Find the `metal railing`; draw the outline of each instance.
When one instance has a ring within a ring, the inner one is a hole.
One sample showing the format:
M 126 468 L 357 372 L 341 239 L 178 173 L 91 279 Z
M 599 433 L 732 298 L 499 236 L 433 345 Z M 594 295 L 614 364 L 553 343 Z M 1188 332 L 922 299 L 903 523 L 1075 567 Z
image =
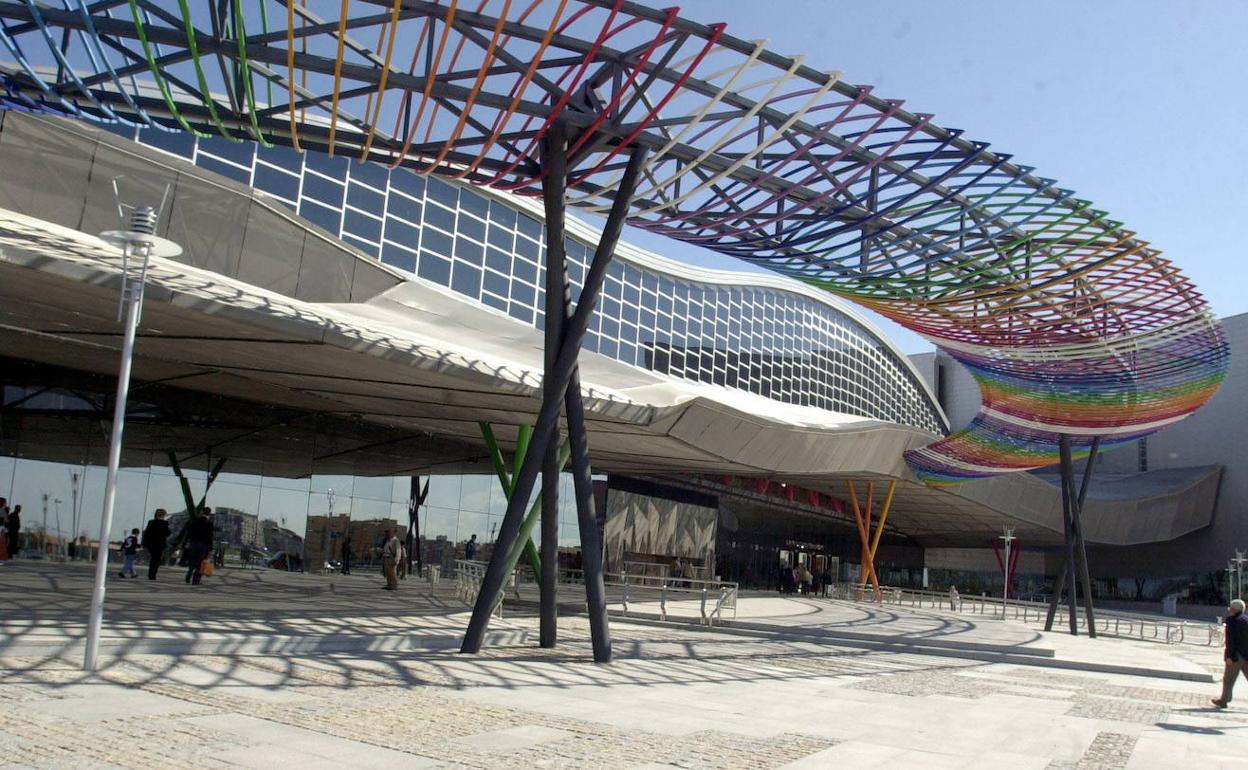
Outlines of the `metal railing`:
M 1011 599 L 1006 601 L 999 597 L 959 595 L 955 598 L 951 593 L 892 587 L 881 587 L 883 603 L 907 607 L 940 609 L 957 613 L 992 618 L 1017 620 L 1043 626 L 1049 609 L 1048 603 Z M 1095 614 L 1096 632 L 1101 635 L 1161 642 L 1169 644 L 1220 645 L 1223 641 L 1223 627 L 1220 622 L 1204 622 L 1181 619 L 1160 619 L 1132 613 L 1098 610 Z M 832 598 L 857 602 L 874 603 L 874 589 L 844 583 L 833 586 Z M 1053 628 L 1069 628 L 1069 611 L 1066 605 L 1058 605 Z M 1087 630 L 1087 623 L 1081 607 L 1076 610 L 1076 629 Z
M 479 593 L 488 563 L 483 561 L 455 560 L 455 578 L 456 594 L 461 600 L 470 605 L 474 604 Z M 514 573 L 505 583 L 496 600 L 491 612 L 502 619 L 504 594 L 508 587 L 515 588 L 516 580 Z
M 630 602 L 647 601 L 658 601 L 660 620 L 669 620 L 668 600 L 696 599 L 699 603 L 699 622 L 711 627 L 716 622 L 722 622 L 725 610 L 731 610 L 734 620 L 737 615 L 739 584 L 735 582 L 685 577 L 678 577 L 649 574 L 636 574 L 627 571 L 619 573 L 606 573 L 603 578 L 607 586 L 619 589 L 622 614 L 627 615 L 630 610 Z
M 681 616 L 669 614 L 668 602 L 698 601 L 698 623 L 709 626 L 722 621 L 726 612 L 731 611 L 732 617 L 736 618 L 740 584 L 734 582 L 654 575 L 634 575 L 627 572 L 603 574 L 609 604 L 620 605 L 620 614 L 626 616 L 631 612 L 637 613 L 636 605 L 640 603 L 657 603 L 659 617 L 662 621 Z M 474 603 L 487 567 L 487 562 L 458 560 L 455 563 L 455 582 L 457 596 L 468 605 Z M 526 566 L 515 569 L 500 594 L 494 610 L 500 618 L 502 613 L 502 600 L 507 589 L 511 589 L 516 599 L 521 599 L 520 587 L 536 583 L 530 568 Z M 558 579 L 561 584 L 584 585 L 584 575 L 581 569 L 560 569 Z

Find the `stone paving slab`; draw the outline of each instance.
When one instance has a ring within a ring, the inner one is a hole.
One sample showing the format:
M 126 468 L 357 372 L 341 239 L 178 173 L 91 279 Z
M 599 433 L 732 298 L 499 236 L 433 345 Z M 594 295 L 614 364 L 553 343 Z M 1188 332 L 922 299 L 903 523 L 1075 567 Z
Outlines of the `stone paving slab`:
M 317 767 L 580 768 L 679 767 L 693 769 L 843 766 L 1069 768 L 1243 767 L 1238 737 L 1248 734 L 1248 705 L 1218 712 L 1206 703 L 1214 688 L 1204 684 L 958 659 L 898 649 L 861 649 L 778 634 L 748 637 L 718 629 L 612 622 L 616 661 L 608 666 L 592 664 L 585 618 L 567 616 L 560 621 L 560 647 L 550 651 L 526 645 L 498 646 L 469 657 L 445 649 L 348 651 L 275 655 L 143 655 L 107 660 L 99 675 L 85 675 L 74 660 L 0 655 L 0 767 L 249 768 L 263 766 Z M 158 584 L 120 628 L 136 633 L 215 627 L 315 631 L 343 620 L 379 635 L 442 628 L 465 609 L 441 593 L 406 584 L 400 597 L 375 598 L 372 575 L 338 581 L 328 589 L 303 575 L 221 580 L 212 592 L 196 593 Z M 33 603 L 0 620 L 4 628 L 53 628 Z M 1105 656 L 1132 657 L 1139 648 L 1121 640 L 1097 640 Z M 1217 664 L 1217 651 L 1186 650 L 1187 663 L 1208 670 Z M 510 613 L 503 626 L 534 637 L 536 619 Z M 959 631 L 977 639 L 1022 632 L 1006 629 Z M 881 624 L 918 627 L 932 620 L 899 618 Z M 794 608 L 781 598 L 767 616 L 781 617 Z M 19 583 L 4 584 L 23 605 Z M 314 595 L 326 596 L 330 608 L 317 607 Z M 51 613 L 68 612 L 61 596 Z

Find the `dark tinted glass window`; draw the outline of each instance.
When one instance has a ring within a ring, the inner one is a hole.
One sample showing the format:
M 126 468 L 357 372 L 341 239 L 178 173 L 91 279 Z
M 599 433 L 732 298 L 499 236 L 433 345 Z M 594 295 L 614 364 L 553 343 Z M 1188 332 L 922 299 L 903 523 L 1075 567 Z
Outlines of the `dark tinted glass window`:
M 481 292 L 482 278 L 482 272 L 480 268 L 457 262 L 454 265 L 451 286 L 453 290 L 472 298 L 478 298 Z
M 436 226 L 449 233 L 455 232 L 456 221 L 454 212 L 437 205 L 426 205 L 424 212 L 424 223 Z
M 250 183 L 250 171 L 233 165 L 201 154 L 197 161 L 197 165 L 209 171 L 219 174 L 242 184 L 246 185 Z
M 421 223 L 422 208 L 420 203 L 400 195 L 390 194 L 388 202 L 388 214 L 392 216 L 397 216 L 414 223 Z
M 343 185 L 313 174 L 305 174 L 302 194 L 306 197 L 310 197 L 319 202 L 332 207 L 339 208 L 343 205 L 344 193 Z
M 338 210 L 319 205 L 305 198 L 300 204 L 299 215 L 326 230 L 336 236 L 340 232 L 341 216 Z
M 254 174 L 254 187 L 267 193 L 288 199 L 293 201 L 298 199 L 300 182 L 298 177 L 257 163 Z
M 458 205 L 459 193 L 457 188 L 434 177 L 427 178 L 428 189 L 427 193 L 429 198 L 454 210 Z
M 352 182 L 348 187 L 347 196 L 347 202 L 353 206 L 374 215 L 381 216 L 385 210 L 385 197 L 380 193 Z
M 422 250 L 417 272 L 421 277 L 441 285 L 450 285 L 451 261 L 427 251 Z
M 416 266 L 416 254 L 405 249 L 389 244 L 383 244 L 381 257 L 382 261 L 397 268 L 411 272 L 415 272 Z
M 390 174 L 389 170 L 382 164 L 353 162 L 350 169 L 350 177 L 382 190 L 386 190 L 388 178 Z
M 381 220 L 348 210 L 344 213 L 343 232 L 371 241 L 379 241 L 381 237 Z

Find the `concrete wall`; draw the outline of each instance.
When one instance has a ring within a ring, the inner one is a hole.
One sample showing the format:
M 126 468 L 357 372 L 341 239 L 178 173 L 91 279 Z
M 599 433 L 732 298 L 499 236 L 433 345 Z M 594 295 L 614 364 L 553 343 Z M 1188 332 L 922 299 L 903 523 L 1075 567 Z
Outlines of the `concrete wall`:
M 999 572 L 1001 568 L 994 551 L 990 548 L 930 548 L 924 550 L 924 566 L 931 569 L 963 570 L 977 572 Z M 1024 550 L 1019 559 L 1016 569 L 1016 575 L 1042 575 L 1046 573 L 1045 555 L 1039 552 Z
M 178 261 L 236 278 L 283 295 L 314 302 L 362 302 L 401 282 L 402 278 L 373 259 L 359 254 L 290 213 L 282 205 L 257 198 L 248 187 L 205 172 L 195 166 L 78 122 L 0 110 L 0 207 L 92 234 L 120 228 L 112 182 L 122 176 L 119 186 L 125 202 L 157 206 L 168 183 L 171 200 L 161 218 L 158 233 L 180 244 L 184 250 Z
M 949 420 L 951 432 L 965 428 L 978 412 L 981 403 L 978 385 L 967 369 L 944 353 L 938 351 L 911 355 L 910 359 L 936 395 Z M 938 369 L 944 369 L 944 383 L 942 389 L 937 390 L 938 376 Z

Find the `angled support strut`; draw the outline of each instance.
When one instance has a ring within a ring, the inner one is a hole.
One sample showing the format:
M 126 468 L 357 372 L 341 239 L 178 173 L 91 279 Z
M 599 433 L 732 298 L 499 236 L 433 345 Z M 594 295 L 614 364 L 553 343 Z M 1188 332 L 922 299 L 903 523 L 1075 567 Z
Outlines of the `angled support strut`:
M 494 551 L 483 578 L 461 649 L 465 653 L 476 653 L 481 649 L 494 601 L 506 578 L 506 555 L 512 550 L 524 519 L 524 512 L 550 445 L 557 444 L 558 420 L 570 385 L 576 377 L 577 359 L 611 260 L 620 237 L 646 156 L 644 148 L 634 148 L 614 199 L 611 211 L 585 277 L 584 285 L 574 311 L 566 319 L 553 363 L 547 370 L 548 378 L 544 384 L 542 404 L 536 420 L 529 448 L 513 483 L 512 495 L 498 533 Z M 587 444 L 582 438 L 572 450 L 573 469 L 588 468 Z M 596 660 L 602 649 L 609 656 L 609 640 L 595 639 Z M 591 629 L 599 623 L 592 618 L 597 614 L 591 603 Z M 601 611 L 601 626 L 605 631 L 605 604 Z M 582 538 L 586 533 L 586 527 L 582 526 Z

